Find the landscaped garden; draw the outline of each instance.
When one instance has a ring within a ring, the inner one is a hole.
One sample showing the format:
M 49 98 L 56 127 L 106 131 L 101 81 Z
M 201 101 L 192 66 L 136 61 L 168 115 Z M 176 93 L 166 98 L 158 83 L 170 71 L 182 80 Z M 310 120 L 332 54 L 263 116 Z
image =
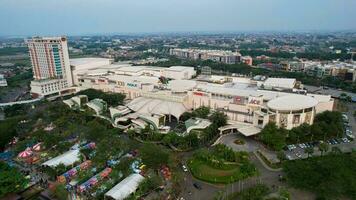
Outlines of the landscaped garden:
M 192 158 L 189 161 L 188 165 L 193 176 L 198 179 L 208 182 L 213 183 L 223 183 L 223 184 L 235 182 L 249 177 L 257 174 L 257 170 L 249 161 L 248 157 L 248 153 L 244 152 L 234 152 L 232 149 L 221 144 L 218 144 L 211 149 L 207 150 L 206 149 L 196 152 Z
M 237 145 L 244 145 L 245 143 L 246 142 L 240 139 L 237 139 L 233 142 Z

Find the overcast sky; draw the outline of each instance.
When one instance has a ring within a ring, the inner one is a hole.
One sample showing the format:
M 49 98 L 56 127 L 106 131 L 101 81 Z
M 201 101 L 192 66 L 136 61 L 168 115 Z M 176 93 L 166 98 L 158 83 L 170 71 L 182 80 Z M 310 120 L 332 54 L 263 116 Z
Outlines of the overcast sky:
M 236 31 L 294 31 L 317 30 L 356 30 L 356 0 L 0 0 L 0 35 L 72 35 L 105 33 L 177 32 L 209 31 L 213 32 Z

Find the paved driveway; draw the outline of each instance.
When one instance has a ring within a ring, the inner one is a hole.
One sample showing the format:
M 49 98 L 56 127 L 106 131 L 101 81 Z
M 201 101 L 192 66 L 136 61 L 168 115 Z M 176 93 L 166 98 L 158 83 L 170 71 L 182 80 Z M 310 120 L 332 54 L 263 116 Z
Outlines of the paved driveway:
M 225 145 L 230 147 L 235 151 L 240 151 L 253 152 L 257 150 L 262 147 L 258 142 L 250 138 L 245 137 L 237 134 L 238 133 L 233 133 L 235 134 L 224 135 L 221 137 L 219 143 L 225 144 Z M 245 142 L 246 143 L 242 145 L 238 145 L 233 142 L 237 139 L 239 139 Z

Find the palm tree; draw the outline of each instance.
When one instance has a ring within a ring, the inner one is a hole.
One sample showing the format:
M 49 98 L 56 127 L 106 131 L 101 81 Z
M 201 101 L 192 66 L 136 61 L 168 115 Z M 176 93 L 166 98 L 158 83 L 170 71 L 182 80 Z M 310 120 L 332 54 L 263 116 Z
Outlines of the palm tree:
M 332 147 L 331 150 L 331 152 L 334 154 L 341 154 L 342 153 L 341 149 L 335 146 L 336 147 Z
M 309 147 L 304 149 L 304 154 L 305 152 L 308 156 L 309 159 L 310 156 L 311 155 L 314 153 L 314 148 L 313 147 Z
M 321 152 L 321 156 L 323 156 L 323 153 L 328 151 L 329 149 L 329 145 L 326 143 L 322 143 L 319 145 L 319 149 Z

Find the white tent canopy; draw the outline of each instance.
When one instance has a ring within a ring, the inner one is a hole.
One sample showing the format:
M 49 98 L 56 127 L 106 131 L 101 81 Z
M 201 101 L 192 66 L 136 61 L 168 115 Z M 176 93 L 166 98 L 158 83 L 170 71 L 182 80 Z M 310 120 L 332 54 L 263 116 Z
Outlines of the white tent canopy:
M 115 186 L 104 195 L 107 197 L 109 197 L 116 200 L 122 200 L 128 197 L 131 193 L 135 192 L 139 185 L 144 179 L 144 177 L 139 174 L 131 174 L 131 175 L 127 177 Z
M 71 150 L 64 153 L 50 160 L 49 160 L 42 164 L 44 166 L 55 167 L 62 163 L 63 164 L 66 166 L 68 166 L 73 164 L 78 161 L 79 161 L 80 158 L 79 157 L 80 154 L 79 149 L 74 149 L 76 150 Z
M 139 113 L 146 114 L 157 114 L 172 115 L 178 119 L 185 112 L 189 110 L 183 105 L 185 104 L 182 103 L 164 100 L 149 98 L 144 97 L 140 97 L 131 101 L 127 106 L 132 110 Z

